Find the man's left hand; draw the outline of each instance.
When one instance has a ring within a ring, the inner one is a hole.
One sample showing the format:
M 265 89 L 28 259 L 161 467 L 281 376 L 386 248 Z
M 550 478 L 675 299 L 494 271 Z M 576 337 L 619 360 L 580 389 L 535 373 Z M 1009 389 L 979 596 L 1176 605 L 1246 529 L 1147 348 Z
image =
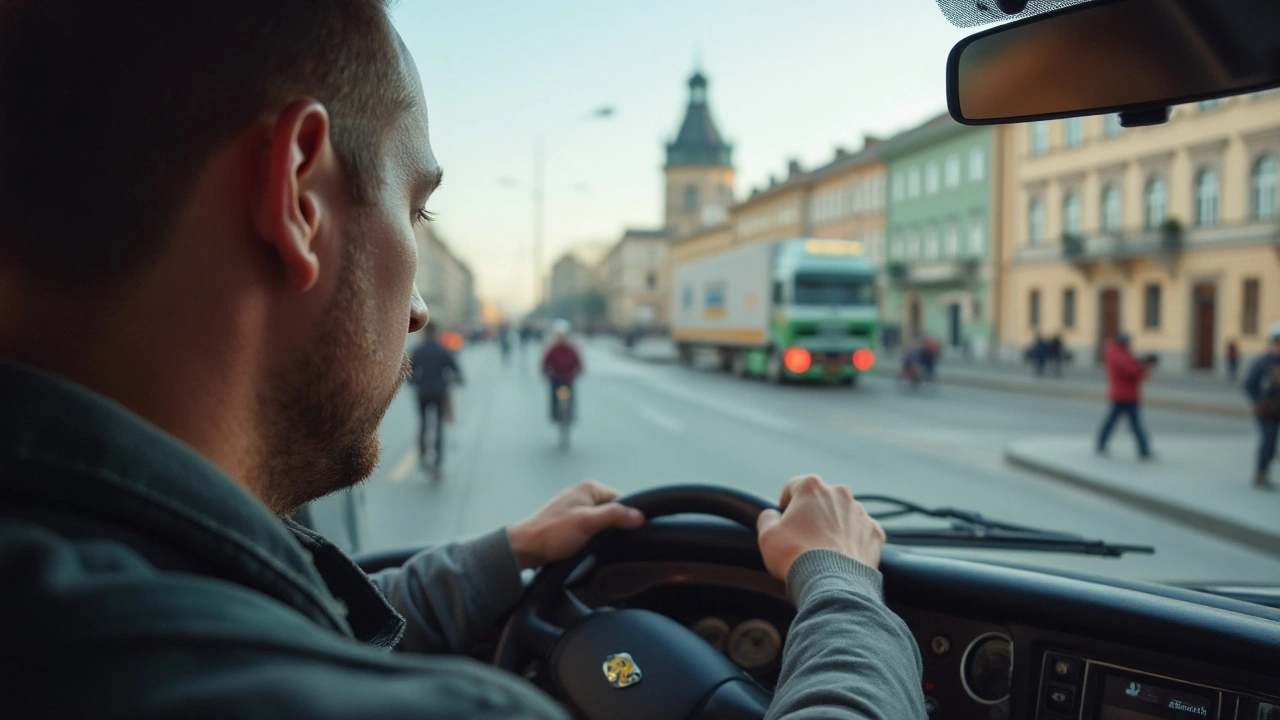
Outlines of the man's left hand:
M 645 523 L 644 515 L 638 510 L 613 502 L 621 493 L 595 481 L 589 480 L 562 491 L 529 518 L 511 525 L 507 529 L 507 534 L 520 569 L 534 568 L 569 557 L 584 547 L 589 540 L 600 531 L 611 528 L 634 529 Z

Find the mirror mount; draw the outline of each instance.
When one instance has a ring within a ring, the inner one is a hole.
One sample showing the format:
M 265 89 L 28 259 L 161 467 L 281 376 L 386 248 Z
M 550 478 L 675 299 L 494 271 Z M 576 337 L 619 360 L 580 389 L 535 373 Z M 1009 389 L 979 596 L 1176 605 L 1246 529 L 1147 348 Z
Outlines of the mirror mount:
M 1170 117 L 1171 111 L 1170 106 L 1154 106 L 1118 112 L 1121 127 L 1130 128 L 1157 125 L 1167 123 Z

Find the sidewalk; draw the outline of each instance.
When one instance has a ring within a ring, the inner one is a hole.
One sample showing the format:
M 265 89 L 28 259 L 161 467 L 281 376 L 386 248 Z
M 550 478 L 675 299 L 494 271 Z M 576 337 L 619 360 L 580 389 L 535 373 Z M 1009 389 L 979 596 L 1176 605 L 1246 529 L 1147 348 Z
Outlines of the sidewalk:
M 1006 462 L 1112 498 L 1129 505 L 1275 555 L 1280 555 L 1280 492 L 1259 491 L 1250 486 L 1256 437 L 1207 438 L 1197 435 L 1161 436 L 1155 446 L 1156 459 L 1140 463 L 1125 437 L 1118 438 L 1107 457 L 1094 454 L 1092 434 L 1036 436 L 1011 443 L 1005 450 Z
M 1106 402 L 1106 378 L 1102 369 L 1093 365 L 1064 367 L 1064 377 L 1054 377 L 1049 370 L 1043 378 L 1035 376 L 1030 365 L 1005 363 L 985 363 L 948 359 L 944 356 L 936 371 L 939 383 L 995 389 Z M 1220 377 L 1173 374 L 1157 370 L 1143 388 L 1144 403 L 1148 406 L 1237 417 L 1249 416 L 1251 411 L 1241 389 Z M 882 357 L 873 371 L 886 375 L 894 375 L 900 361 L 897 357 Z
M 677 361 L 678 356 L 674 342 L 667 338 L 657 337 L 639 339 L 632 348 L 627 348 L 621 340 L 609 337 L 608 341 L 614 344 L 613 349 L 617 352 L 641 361 L 657 363 L 672 363 Z

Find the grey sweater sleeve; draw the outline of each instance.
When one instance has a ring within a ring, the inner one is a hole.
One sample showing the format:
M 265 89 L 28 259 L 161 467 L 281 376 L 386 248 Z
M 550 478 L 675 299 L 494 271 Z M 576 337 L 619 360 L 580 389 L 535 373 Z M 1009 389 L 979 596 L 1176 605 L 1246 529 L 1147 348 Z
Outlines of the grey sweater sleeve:
M 397 649 L 416 653 L 466 653 L 473 648 L 485 631 L 492 629 L 515 605 L 522 590 L 520 573 L 504 527 L 469 541 L 452 543 L 424 550 L 411 558 L 402 567 L 374 573 L 370 578 L 394 608 L 406 618 L 407 626 Z
M 798 610 L 788 635 L 779 682 L 766 718 L 796 720 L 812 718 L 839 719 L 921 720 L 926 717 L 922 688 L 922 664 L 918 648 L 906 624 L 883 603 L 880 572 L 830 550 L 814 550 L 799 556 L 788 573 L 788 588 Z

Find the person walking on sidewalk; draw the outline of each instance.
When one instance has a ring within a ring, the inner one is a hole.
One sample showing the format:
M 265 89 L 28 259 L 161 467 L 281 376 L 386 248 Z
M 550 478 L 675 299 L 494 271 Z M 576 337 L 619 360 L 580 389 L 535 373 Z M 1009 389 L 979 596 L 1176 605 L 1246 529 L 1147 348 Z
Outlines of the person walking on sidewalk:
M 419 412 L 419 456 L 422 467 L 430 471 L 433 479 L 440 480 L 443 455 L 443 427 L 450 414 L 449 387 L 452 380 L 461 384 L 462 376 L 453 355 L 437 338 L 437 328 L 434 322 L 429 322 L 423 331 L 425 335 L 423 342 L 413 350 L 411 357 L 412 373 L 410 381 L 417 389 Z M 429 445 L 428 440 L 431 436 L 435 442 Z
M 1099 454 L 1105 454 L 1111 433 L 1120 416 L 1125 415 L 1135 436 L 1140 458 L 1145 460 L 1151 457 L 1149 439 L 1140 419 L 1140 386 L 1146 379 L 1154 363 L 1150 359 L 1141 361 L 1131 352 L 1129 335 L 1120 332 L 1106 347 L 1105 361 L 1108 378 L 1110 407 L 1098 435 L 1096 449 Z
M 1227 341 L 1225 353 L 1227 365 L 1229 383 L 1234 386 L 1238 380 L 1239 360 L 1240 362 L 1238 346 L 1234 339 L 1230 339 Z
M 1260 432 L 1255 481 L 1255 487 L 1267 490 L 1275 490 L 1268 476 L 1269 467 L 1277 451 L 1277 437 L 1280 432 L 1280 320 L 1269 327 L 1269 351 L 1251 365 L 1244 384 L 1245 391 L 1253 405 Z

